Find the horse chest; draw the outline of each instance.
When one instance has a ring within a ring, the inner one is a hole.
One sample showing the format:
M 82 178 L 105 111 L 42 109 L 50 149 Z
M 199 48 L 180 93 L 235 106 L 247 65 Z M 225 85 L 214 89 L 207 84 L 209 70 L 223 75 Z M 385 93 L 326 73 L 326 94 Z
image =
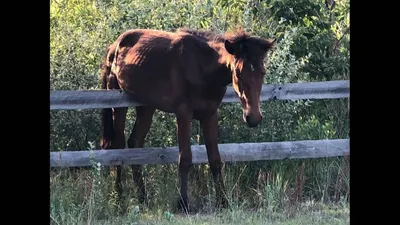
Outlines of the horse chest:
M 191 107 L 193 110 L 193 119 L 200 120 L 207 117 L 211 116 L 217 111 L 220 104 L 216 101 L 204 100 L 195 100 L 191 102 Z
M 199 89 L 201 90 L 193 88 L 191 93 L 189 94 L 189 98 L 190 106 L 193 110 L 195 119 L 201 119 L 201 117 L 203 117 L 210 116 L 216 112 L 220 105 L 226 89 L 222 88 L 221 89 L 211 90 L 205 88 Z

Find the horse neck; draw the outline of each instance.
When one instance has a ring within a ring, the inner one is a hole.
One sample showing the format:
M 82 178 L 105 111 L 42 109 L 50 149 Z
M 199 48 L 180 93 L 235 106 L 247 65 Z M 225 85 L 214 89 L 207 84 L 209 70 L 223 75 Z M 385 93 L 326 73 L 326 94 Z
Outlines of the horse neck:
M 227 53 L 223 45 L 223 43 L 209 43 L 211 47 L 213 47 L 216 53 L 218 53 L 218 61 L 211 60 L 213 61 L 207 65 L 205 70 L 204 77 L 208 86 L 216 88 L 224 88 L 232 82 L 232 75 L 235 71 L 234 66 L 234 57 Z
M 209 44 L 218 54 L 218 67 L 223 66 L 224 66 L 228 69 L 233 73 L 235 72 L 235 63 L 234 65 L 235 60 L 233 56 L 227 52 L 224 46 L 224 43 L 222 42 L 211 41 Z

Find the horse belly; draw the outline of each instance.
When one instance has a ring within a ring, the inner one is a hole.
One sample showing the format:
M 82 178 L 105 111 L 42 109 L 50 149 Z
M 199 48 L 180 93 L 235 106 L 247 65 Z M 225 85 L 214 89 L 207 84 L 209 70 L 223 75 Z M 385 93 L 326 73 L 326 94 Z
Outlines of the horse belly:
M 154 61 L 153 66 L 130 64 L 126 64 L 119 74 L 118 80 L 122 89 L 134 95 L 135 99 L 145 104 L 154 106 L 156 108 L 162 111 L 169 112 L 174 112 L 174 107 L 178 94 L 179 88 L 173 88 L 177 86 L 174 82 L 171 72 L 172 71 L 171 66 L 159 61 Z
M 168 84 L 167 80 L 163 82 L 159 78 L 158 80 L 152 79 L 147 79 L 142 76 L 133 76 L 129 78 L 129 82 L 122 83 L 121 88 L 127 92 L 134 95 L 135 99 L 145 104 L 153 106 L 160 110 L 165 111 L 169 111 L 167 112 L 173 111 L 171 106 L 173 105 L 174 101 L 174 96 L 172 88 Z

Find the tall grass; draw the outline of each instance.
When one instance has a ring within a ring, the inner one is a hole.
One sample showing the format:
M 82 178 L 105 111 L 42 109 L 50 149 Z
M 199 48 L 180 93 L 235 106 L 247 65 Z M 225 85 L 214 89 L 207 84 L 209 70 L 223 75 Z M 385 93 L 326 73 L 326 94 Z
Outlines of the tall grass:
M 255 174 L 246 173 L 250 167 L 260 162 L 236 163 L 224 165 L 224 177 L 228 198 L 231 207 L 223 215 L 232 215 L 241 212 L 251 213 L 258 212 L 270 216 L 269 219 L 274 219 L 274 215 L 286 215 L 290 217 L 302 214 L 305 203 L 318 203 L 340 205 L 347 205 L 349 197 L 349 159 L 345 157 L 336 157 L 338 158 L 298 160 L 269 161 Z M 55 224 L 73 224 L 82 223 L 93 224 L 93 221 L 116 219 L 120 206 L 127 210 L 128 219 L 137 221 L 145 215 L 156 218 L 163 218 L 167 220 L 175 215 L 175 208 L 178 195 L 177 165 L 157 165 L 145 166 L 145 182 L 148 193 L 148 205 L 140 205 L 137 200 L 130 167 L 124 167 L 122 175 L 124 193 L 121 205 L 116 205 L 116 197 L 113 183 L 114 177 L 98 163 L 94 162 L 92 168 L 68 169 L 53 169 L 51 177 L 50 212 L 51 217 Z M 195 165 L 190 178 L 189 193 L 190 203 L 198 209 L 198 213 L 215 214 L 215 195 L 213 187 L 212 178 L 207 165 Z

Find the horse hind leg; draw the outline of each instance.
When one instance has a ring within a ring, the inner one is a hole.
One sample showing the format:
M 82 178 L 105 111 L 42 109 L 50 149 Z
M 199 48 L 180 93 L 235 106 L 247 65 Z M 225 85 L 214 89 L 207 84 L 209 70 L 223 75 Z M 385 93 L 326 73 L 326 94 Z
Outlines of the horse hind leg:
M 127 106 L 122 108 L 113 108 L 103 109 L 102 115 L 103 131 L 102 143 L 101 144 L 103 149 L 121 149 L 125 148 L 125 137 L 124 133 L 126 118 L 127 110 Z M 107 90 L 116 89 L 120 89 L 117 81 L 115 75 L 107 74 L 110 72 L 109 67 L 104 71 L 102 88 L 106 88 Z M 122 194 L 121 175 L 121 166 L 115 166 L 114 169 L 116 173 L 115 186 L 117 194 L 117 200 L 119 204 L 121 201 Z M 110 169 L 112 170 L 112 166 Z
M 148 133 L 151 126 L 152 121 L 155 110 L 155 108 L 147 106 L 136 106 L 136 120 L 131 134 L 128 140 L 128 148 L 143 148 L 145 139 Z M 144 182 L 142 175 L 142 167 L 139 165 L 132 165 L 133 180 L 138 189 L 138 199 L 141 204 L 145 203 L 146 198 L 147 194 L 145 189 Z
M 115 132 L 115 136 L 113 141 L 111 145 L 111 149 L 124 149 L 125 147 L 125 137 L 124 133 L 126 117 L 127 112 L 127 108 L 113 108 L 114 126 Z M 119 166 L 115 166 L 116 172 L 116 176 L 115 185 L 117 193 L 118 202 L 121 203 L 122 192 L 121 175 L 121 165 L 117 165 Z

